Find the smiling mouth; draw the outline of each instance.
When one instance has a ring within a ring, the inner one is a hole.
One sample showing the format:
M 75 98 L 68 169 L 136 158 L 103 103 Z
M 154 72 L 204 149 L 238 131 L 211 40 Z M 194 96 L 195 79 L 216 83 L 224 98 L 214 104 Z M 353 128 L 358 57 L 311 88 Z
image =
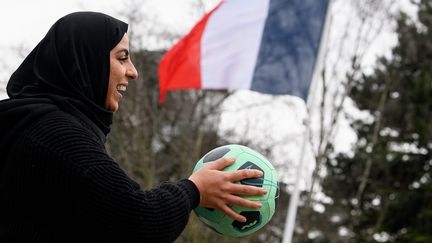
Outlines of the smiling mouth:
M 117 87 L 117 91 L 126 91 L 127 90 L 127 86 L 125 85 L 118 85 Z

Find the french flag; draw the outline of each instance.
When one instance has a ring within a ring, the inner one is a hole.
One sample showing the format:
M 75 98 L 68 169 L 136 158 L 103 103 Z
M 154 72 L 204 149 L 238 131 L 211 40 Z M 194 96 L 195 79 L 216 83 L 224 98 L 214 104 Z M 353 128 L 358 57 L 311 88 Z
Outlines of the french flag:
M 185 36 L 164 55 L 159 65 L 159 100 L 162 104 L 166 98 L 166 92 L 171 90 L 192 89 L 225 89 L 229 90 L 246 89 L 268 94 L 285 94 L 298 96 L 306 100 L 314 69 L 329 2 L 329 0 L 224 0 L 200 20 L 189 33 Z

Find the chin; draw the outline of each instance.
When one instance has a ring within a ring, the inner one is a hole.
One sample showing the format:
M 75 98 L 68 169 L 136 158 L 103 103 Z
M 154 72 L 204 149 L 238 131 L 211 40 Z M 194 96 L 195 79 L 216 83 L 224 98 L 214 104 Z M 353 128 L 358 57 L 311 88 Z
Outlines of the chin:
M 114 104 L 116 105 L 109 105 L 106 107 L 106 111 L 107 110 L 111 112 L 116 112 L 119 108 L 118 104 Z

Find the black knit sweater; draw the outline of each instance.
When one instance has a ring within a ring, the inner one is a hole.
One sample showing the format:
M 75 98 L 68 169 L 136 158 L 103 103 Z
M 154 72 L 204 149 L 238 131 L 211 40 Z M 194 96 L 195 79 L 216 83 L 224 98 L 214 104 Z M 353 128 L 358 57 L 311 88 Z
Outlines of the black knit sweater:
M 6 158 L 0 177 L 0 242 L 135 242 L 173 242 L 185 228 L 191 210 L 199 204 L 199 193 L 195 185 L 190 180 L 182 180 L 175 183 L 163 183 L 158 188 L 143 190 L 107 155 L 103 143 L 91 128 L 77 118 L 61 111 L 55 111 L 44 116 L 16 137 Z

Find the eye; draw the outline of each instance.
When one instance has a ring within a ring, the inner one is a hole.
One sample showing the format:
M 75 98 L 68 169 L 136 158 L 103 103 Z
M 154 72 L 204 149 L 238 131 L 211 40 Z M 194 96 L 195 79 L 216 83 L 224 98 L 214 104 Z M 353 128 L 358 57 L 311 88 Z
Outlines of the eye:
M 129 59 L 129 56 L 121 56 L 123 57 L 119 57 L 118 60 L 122 63 L 123 63 Z

